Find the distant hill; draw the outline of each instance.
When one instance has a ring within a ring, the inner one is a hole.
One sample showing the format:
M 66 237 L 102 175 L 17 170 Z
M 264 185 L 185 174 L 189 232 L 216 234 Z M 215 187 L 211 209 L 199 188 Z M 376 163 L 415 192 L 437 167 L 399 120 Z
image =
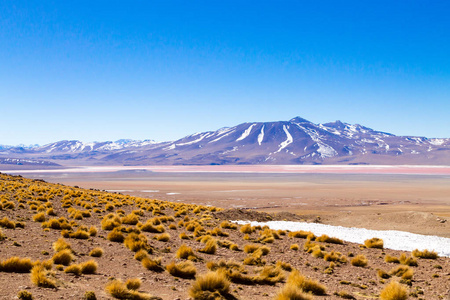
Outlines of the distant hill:
M 356 124 L 349 124 L 339 121 L 322 124 L 316 124 L 297 116 L 289 121 L 244 123 L 232 127 L 189 135 L 176 141 L 166 142 L 123 140 L 112 142 L 101 142 L 85 143 L 78 141 L 61 141 L 42 146 L 18 147 L 4 146 L 0 147 L 0 160 L 13 163 L 13 159 L 27 160 L 30 164 L 34 161 L 39 161 L 35 165 L 47 163 L 65 165 L 166 165 L 185 164 L 189 165 L 226 164 L 390 164 L 413 164 L 450 165 L 450 138 L 432 138 L 408 136 L 396 136 L 392 134 L 378 131 Z

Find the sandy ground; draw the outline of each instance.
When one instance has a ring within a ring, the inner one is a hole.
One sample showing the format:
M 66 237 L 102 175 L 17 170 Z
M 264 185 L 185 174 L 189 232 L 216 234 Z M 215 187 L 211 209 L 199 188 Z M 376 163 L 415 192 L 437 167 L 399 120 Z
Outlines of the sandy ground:
M 47 181 L 79 186 L 165 200 L 217 206 L 225 208 L 240 208 L 271 212 L 289 211 L 308 219 L 320 216 L 320 222 L 326 224 L 382 230 L 399 230 L 422 234 L 438 235 L 450 238 L 450 175 L 438 174 L 431 175 L 427 173 L 418 174 L 380 174 L 378 169 L 399 173 L 405 170 L 385 167 L 357 167 L 365 172 L 371 171 L 376 174 L 352 173 L 353 169 L 341 168 L 351 173 L 275 173 L 275 166 L 270 166 L 270 172 L 229 172 L 227 165 L 224 172 L 194 172 L 206 167 L 174 168 L 160 167 L 166 171 L 157 172 L 140 169 L 101 169 L 102 173 L 92 168 L 83 173 L 61 171 L 55 172 L 29 173 L 23 174 L 31 178 L 42 178 Z M 334 166 L 321 166 L 313 170 L 324 170 Z M 446 168 L 428 167 L 441 172 Z M 417 171 L 421 168 L 402 167 Z M 187 172 L 175 172 L 183 169 Z M 278 166 L 284 168 L 293 166 Z

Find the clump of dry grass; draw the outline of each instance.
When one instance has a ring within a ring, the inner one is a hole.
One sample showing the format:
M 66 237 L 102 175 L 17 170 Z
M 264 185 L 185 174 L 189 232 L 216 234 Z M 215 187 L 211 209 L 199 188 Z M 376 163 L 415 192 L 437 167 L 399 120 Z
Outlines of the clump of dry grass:
M 113 297 L 117 299 L 124 299 L 129 300 L 127 299 L 138 300 L 146 300 L 151 299 L 150 295 L 144 293 L 140 293 L 134 290 L 131 290 L 127 288 L 126 284 L 121 281 L 122 280 L 113 280 L 107 285 L 105 289 L 107 293 L 108 293 Z
M 7 259 L 0 263 L 0 271 L 2 272 L 15 273 L 29 273 L 33 266 L 33 264 L 30 258 L 22 258 L 15 256 Z
M 173 276 L 183 278 L 194 278 L 197 271 L 195 265 L 190 261 L 182 261 L 184 262 L 177 263 L 173 262 L 169 263 L 166 267 L 167 271 Z
M 329 236 L 324 234 L 316 238 L 316 241 L 319 242 L 323 242 L 337 244 L 342 244 L 344 243 L 343 240 L 333 237 L 329 237 Z
M 364 255 L 360 254 L 362 255 L 358 255 L 351 260 L 351 264 L 354 266 L 360 267 L 364 267 L 367 266 L 368 262 L 367 258 Z
M 154 236 L 156 237 L 154 238 L 159 241 L 166 242 L 168 242 L 170 239 L 170 234 L 168 233 L 163 233 L 159 235 Z
M 95 274 L 98 268 L 98 263 L 94 260 L 90 260 L 80 264 L 82 274 Z
M 151 247 L 148 243 L 146 236 L 142 234 L 138 234 L 134 232 L 131 232 L 124 240 L 124 245 L 129 249 L 134 252 L 136 252 L 142 249 L 143 249 L 148 251 Z
M 206 242 L 205 247 L 197 251 L 208 254 L 215 254 L 217 250 L 217 243 L 215 239 L 213 237 Z
M 386 261 L 384 262 L 393 263 L 400 263 L 400 261 L 397 257 L 389 255 L 386 255 L 384 260 Z
M 305 276 L 301 275 L 299 271 L 297 270 L 293 270 L 290 274 L 287 280 L 287 283 L 296 287 L 300 288 L 305 292 L 310 292 L 315 295 L 325 295 L 326 293 L 326 287 L 318 282 L 307 278 Z
M 18 292 L 17 297 L 18 299 L 23 300 L 33 300 L 33 297 L 31 293 L 25 290 L 22 290 Z
M 146 257 L 145 257 L 141 260 L 142 264 L 146 269 L 157 272 L 161 272 L 164 271 L 164 270 L 161 264 L 161 258 L 152 259 L 148 256 Z
M 259 284 L 262 284 L 273 285 L 284 280 L 285 278 L 284 272 L 283 272 L 281 268 L 274 266 L 265 266 L 258 275 L 254 277 L 254 281 Z
M 297 244 L 292 244 L 290 247 L 290 249 L 295 251 L 299 250 L 299 245 Z
M 104 252 L 102 248 L 98 247 L 97 247 L 93 249 L 92 249 L 89 254 L 90 256 L 95 257 L 100 257 L 102 256 Z
M 123 234 L 118 228 L 114 228 L 107 236 L 107 239 L 111 241 L 121 243 L 123 242 L 125 238 Z
M 274 300 L 312 300 L 313 298 L 310 294 L 304 293 L 302 289 L 296 286 L 290 284 L 286 284 L 279 292 L 276 296 Z
M 74 258 L 70 249 L 64 249 L 54 254 L 53 258 L 52 259 L 55 264 L 61 264 L 67 266 L 69 265 Z
M 127 289 L 132 290 L 138 290 L 140 287 L 142 283 L 142 282 L 139 278 L 135 278 L 131 279 L 130 277 L 125 283 Z
M 217 271 L 215 272 L 209 272 L 201 276 L 199 276 L 193 284 L 189 291 L 189 295 L 196 300 L 211 299 L 217 299 L 216 295 L 219 297 L 221 296 L 225 298 L 229 293 L 230 282 L 227 278 L 224 272 Z
M 416 266 L 418 265 L 417 261 L 418 260 L 411 256 L 406 256 L 406 254 L 402 253 L 399 258 L 400 263 L 404 265 L 411 266 Z
M 395 281 L 392 281 L 381 291 L 380 295 L 380 299 L 383 300 L 406 300 L 408 297 L 408 293 L 406 288 L 399 283 Z
M 32 283 L 33 283 L 39 287 L 48 288 L 55 288 L 56 284 L 54 280 L 48 277 L 49 275 L 49 271 L 41 264 L 36 264 L 31 270 L 31 279 Z
M 438 256 L 437 252 L 433 251 L 430 251 L 426 249 L 422 251 L 417 250 L 419 249 L 414 249 L 412 253 L 412 256 L 425 259 L 437 259 L 438 257 Z
M 191 247 L 187 246 L 186 244 L 182 244 L 179 248 L 176 253 L 176 257 L 181 259 L 185 259 L 194 260 L 197 258 L 193 251 Z
M 72 264 L 74 265 L 71 265 L 67 267 L 64 270 L 65 273 L 71 273 L 76 275 L 80 275 L 82 274 L 80 265 L 76 264 Z
M 240 232 L 245 234 L 249 234 L 253 233 L 255 229 L 250 225 L 252 224 L 246 224 L 242 226 L 241 225 Z
M 401 265 L 392 269 L 389 273 L 390 275 L 400 277 L 403 279 L 410 279 L 413 277 L 414 271 L 414 270 L 405 265 Z
M 67 249 L 71 249 L 71 247 L 70 243 L 69 243 L 62 238 L 58 238 L 58 240 L 53 243 L 53 249 L 57 252 Z
M 288 235 L 289 238 L 301 238 L 305 239 L 309 236 L 316 238 L 312 232 L 308 231 L 299 230 L 301 231 L 299 231 L 289 232 Z
M 365 240 L 364 243 L 364 245 L 368 248 L 372 248 L 383 249 L 384 247 L 384 243 L 382 239 L 374 237 L 375 238 Z
M 37 213 L 37 214 L 33 216 L 33 221 L 38 222 L 44 222 L 45 220 L 45 215 L 42 211 L 42 213 Z

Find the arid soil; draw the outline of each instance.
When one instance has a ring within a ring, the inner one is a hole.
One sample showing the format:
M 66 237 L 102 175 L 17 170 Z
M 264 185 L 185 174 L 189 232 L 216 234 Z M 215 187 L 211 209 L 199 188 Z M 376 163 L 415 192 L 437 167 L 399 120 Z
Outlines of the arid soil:
M 450 237 L 450 175 L 372 174 L 315 174 L 245 173 L 202 173 L 150 172 L 141 170 L 116 172 L 56 173 L 26 174 L 32 178 L 43 178 L 51 182 L 56 182 L 88 188 L 94 188 L 138 196 L 178 202 L 217 206 L 224 208 L 239 208 L 270 212 L 279 212 L 288 211 L 298 215 L 305 219 L 312 219 L 320 215 L 321 222 L 326 224 L 384 230 L 399 230 L 422 234 Z
M 63 235 L 73 234 L 79 229 L 95 227 L 99 232 L 84 239 L 69 237 L 64 238 L 71 246 L 77 264 L 93 259 L 98 263 L 98 270 L 93 274 L 76 275 L 62 271 L 67 267 L 59 267 L 55 263 L 47 276 L 55 282 L 55 288 L 39 287 L 32 283 L 30 272 L 20 273 L 0 271 L 0 280 L 2 287 L 1 299 L 13 299 L 19 291 L 26 290 L 32 293 L 35 299 L 83 299 L 85 291 L 93 291 L 98 299 L 113 299 L 104 288 L 115 279 L 139 278 L 143 282 L 139 290 L 164 299 L 190 299 L 188 292 L 196 279 L 174 277 L 163 269 L 172 262 L 181 262 L 185 260 L 176 257 L 177 250 L 183 243 L 192 248 L 197 258 L 193 260 L 198 275 L 208 272 L 207 262 L 234 261 L 242 266 L 249 278 L 260 278 L 264 267 L 272 268 L 279 275 L 276 280 L 263 282 L 255 280 L 251 283 L 233 282 L 227 295 L 222 299 L 275 299 L 290 273 L 290 267 L 325 286 L 325 295 L 315 295 L 313 299 L 342 299 L 337 293 L 345 291 L 355 299 L 376 299 L 384 287 L 392 280 L 401 281 L 411 298 L 426 299 L 445 299 L 448 294 L 450 278 L 450 258 L 424 259 L 416 258 L 418 266 L 410 266 L 413 272 L 412 280 L 393 275 L 383 280 L 377 273 L 379 269 L 389 273 L 403 264 L 385 262 L 387 255 L 398 257 L 404 253 L 408 258 L 412 253 L 383 249 L 367 249 L 351 243 L 338 244 L 327 242 L 314 242 L 323 249 L 323 253 L 339 252 L 346 258 L 339 262 L 331 263 L 304 250 L 309 242 L 304 238 L 294 238 L 287 233 L 256 229 L 247 236 L 239 230 L 220 225 L 231 218 L 257 220 L 286 219 L 314 221 L 306 215 L 300 216 L 288 213 L 270 214 L 253 210 L 236 209 L 219 211 L 209 206 L 186 205 L 179 202 L 169 203 L 142 198 L 50 184 L 21 178 L 0 175 L 2 204 L 1 217 L 6 217 L 16 223 L 16 228 L 0 228 L 5 239 L 0 242 L 0 261 L 4 262 L 14 256 L 43 261 L 51 259 L 55 252 L 52 245 Z M 153 250 L 148 254 L 151 259 L 161 258 L 161 272 L 148 270 L 134 257 L 135 253 L 126 247 L 124 243 L 109 240 L 110 229 L 102 229 L 102 220 L 111 212 L 123 223 L 118 225 L 124 236 L 131 236 L 131 231 L 141 231 L 140 239 Z M 73 227 L 68 232 L 47 228 L 42 221 L 33 220 L 40 210 L 44 213 L 46 223 L 52 218 L 65 218 Z M 268 247 L 269 251 L 255 264 L 243 264 L 244 260 L 253 255 L 242 251 L 249 244 Z M 155 240 L 162 233 L 154 233 L 138 229 L 149 220 L 155 222 L 155 217 L 159 218 L 164 232 L 170 235 L 169 241 Z M 197 251 L 206 246 L 198 239 L 210 235 L 218 244 L 217 250 L 213 255 Z M 367 266 L 361 267 L 354 266 L 349 262 L 357 255 L 364 255 L 368 261 Z M 90 257 L 89 252 L 95 247 L 100 247 L 105 251 L 102 257 Z M 125 224 L 126 217 L 138 218 L 139 223 L 135 225 Z M 48 216 L 48 208 L 53 208 L 56 216 Z M 90 212 L 83 217 L 77 216 L 77 212 Z M 230 243 L 238 245 L 236 249 L 228 248 Z M 298 244 L 299 250 L 290 249 L 293 244 Z M 276 267 L 278 261 L 285 263 L 283 269 L 280 264 Z M 180 237 L 183 233 L 187 234 L 187 240 Z M 189 230 L 189 224 L 196 226 Z M 263 239 L 266 234 L 272 238 Z

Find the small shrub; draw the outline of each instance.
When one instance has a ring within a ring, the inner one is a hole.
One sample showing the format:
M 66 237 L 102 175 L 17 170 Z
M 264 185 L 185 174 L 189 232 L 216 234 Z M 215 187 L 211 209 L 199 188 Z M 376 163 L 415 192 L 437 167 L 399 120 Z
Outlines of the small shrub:
M 98 247 L 97 247 L 93 249 L 92 249 L 89 254 L 90 256 L 95 257 L 100 257 L 102 256 L 104 252 L 102 248 Z
M 33 216 L 33 221 L 38 222 L 44 222 L 45 220 L 45 215 L 42 211 L 42 213 L 39 213 Z
M 128 279 L 125 283 L 127 289 L 132 290 L 138 290 L 140 287 L 142 283 L 140 279 L 139 278 L 136 278 L 132 279 Z
M 182 244 L 179 248 L 176 253 L 176 257 L 182 259 L 189 259 L 193 257 L 196 257 L 191 247 L 188 246 L 184 244 Z
M 386 255 L 384 260 L 386 261 L 384 262 L 393 263 L 400 263 L 400 260 L 396 257 L 388 255 Z
M 121 231 L 116 228 L 115 228 L 107 235 L 107 239 L 111 241 L 121 243 L 123 242 L 125 238 Z
M 383 300 L 406 300 L 408 297 L 407 289 L 397 282 L 396 281 L 392 281 L 381 291 L 380 295 L 380 299 Z
M 217 243 L 215 239 L 209 239 L 206 243 L 204 248 L 199 250 L 200 252 L 208 254 L 215 254 L 217 250 Z
M 335 294 L 335 295 L 340 297 L 344 299 L 349 299 L 356 300 L 356 298 L 352 295 L 349 293 L 345 291 L 341 291 L 336 293 Z
M 382 239 L 374 237 L 375 238 L 369 239 L 364 241 L 364 245 L 368 248 L 372 248 L 383 249 L 384 247 L 384 243 Z
M 289 276 L 287 280 L 287 283 L 302 289 L 305 292 L 310 292 L 315 295 L 325 295 L 326 293 L 326 287 L 318 282 L 307 278 L 304 276 L 300 274 L 298 270 L 293 270 Z
M 420 251 L 417 249 L 416 249 L 412 252 L 412 256 L 425 259 L 437 259 L 438 257 L 438 256 L 437 252 L 433 251 L 430 251 L 426 249 L 422 251 Z
M 134 257 L 136 260 L 141 261 L 145 258 L 149 257 L 148 252 L 146 250 L 142 249 L 138 251 L 137 251 Z
M 48 288 L 56 288 L 55 281 L 53 280 L 48 277 L 48 272 L 42 264 L 36 264 L 31 270 L 31 279 L 32 283 L 33 283 L 39 287 Z
M 368 261 L 364 255 L 358 255 L 352 259 L 351 262 L 352 265 L 355 266 L 359 267 L 363 267 L 367 266 L 368 262 Z
M 190 290 L 189 289 L 189 294 L 193 299 L 198 300 L 212 298 L 215 293 L 220 295 L 225 296 L 229 293 L 229 289 L 230 283 L 225 274 L 217 271 L 218 272 L 209 272 L 202 276 L 199 276 L 193 284 Z
M 82 274 L 95 274 L 97 270 L 98 266 L 97 262 L 94 260 L 90 260 L 80 264 Z
M 33 264 L 30 258 L 22 258 L 14 256 L 0 263 L 0 271 L 4 272 L 13 273 L 29 273 L 33 266 Z
M 156 238 L 158 241 L 167 242 L 170 240 L 170 234 L 166 233 L 162 233 L 164 234 L 157 235 Z
M 24 300 L 32 300 L 33 298 L 32 294 L 29 292 L 25 290 L 21 290 L 20 292 L 19 290 L 17 297 L 19 298 L 17 299 Z
M 196 269 L 195 265 L 190 261 L 184 261 L 177 264 L 174 262 L 172 262 L 166 266 L 167 271 L 173 276 L 183 278 L 194 278 L 197 270 Z
M 69 266 L 63 271 L 66 273 L 71 273 L 76 275 L 80 275 L 82 274 L 80 265 L 74 264 Z
M 290 249 L 295 251 L 299 250 L 299 245 L 297 244 L 292 244 L 290 247 Z
M 304 293 L 302 289 L 293 285 L 286 284 L 280 291 L 275 298 L 275 300 L 311 300 L 314 298 L 309 294 Z
M 407 254 L 402 253 L 399 258 L 400 263 L 404 265 L 411 266 L 416 266 L 418 265 L 417 261 L 418 260 L 411 256 L 409 257 L 405 255 Z
M 60 238 L 55 242 L 53 244 L 53 249 L 57 252 L 67 249 L 71 249 L 71 245 L 62 238 Z
M 53 258 L 52 258 L 54 263 L 57 264 L 61 264 L 67 266 L 70 264 L 74 257 L 73 256 L 70 249 L 64 249 L 66 250 L 62 250 L 54 254 Z
M 161 258 L 153 259 L 147 256 L 142 259 L 142 264 L 146 269 L 157 272 L 161 272 L 164 271 L 164 270 L 161 264 Z
M 92 291 L 86 291 L 84 295 L 84 296 L 83 300 L 95 300 L 97 299 L 95 293 Z
M 89 235 L 92 236 L 96 236 L 98 232 L 97 228 L 95 226 L 91 226 L 89 230 Z
M 342 244 L 344 243 L 343 240 L 337 238 L 331 237 L 328 236 L 324 234 L 319 237 L 316 238 L 316 241 L 319 242 L 323 242 L 337 244 Z

